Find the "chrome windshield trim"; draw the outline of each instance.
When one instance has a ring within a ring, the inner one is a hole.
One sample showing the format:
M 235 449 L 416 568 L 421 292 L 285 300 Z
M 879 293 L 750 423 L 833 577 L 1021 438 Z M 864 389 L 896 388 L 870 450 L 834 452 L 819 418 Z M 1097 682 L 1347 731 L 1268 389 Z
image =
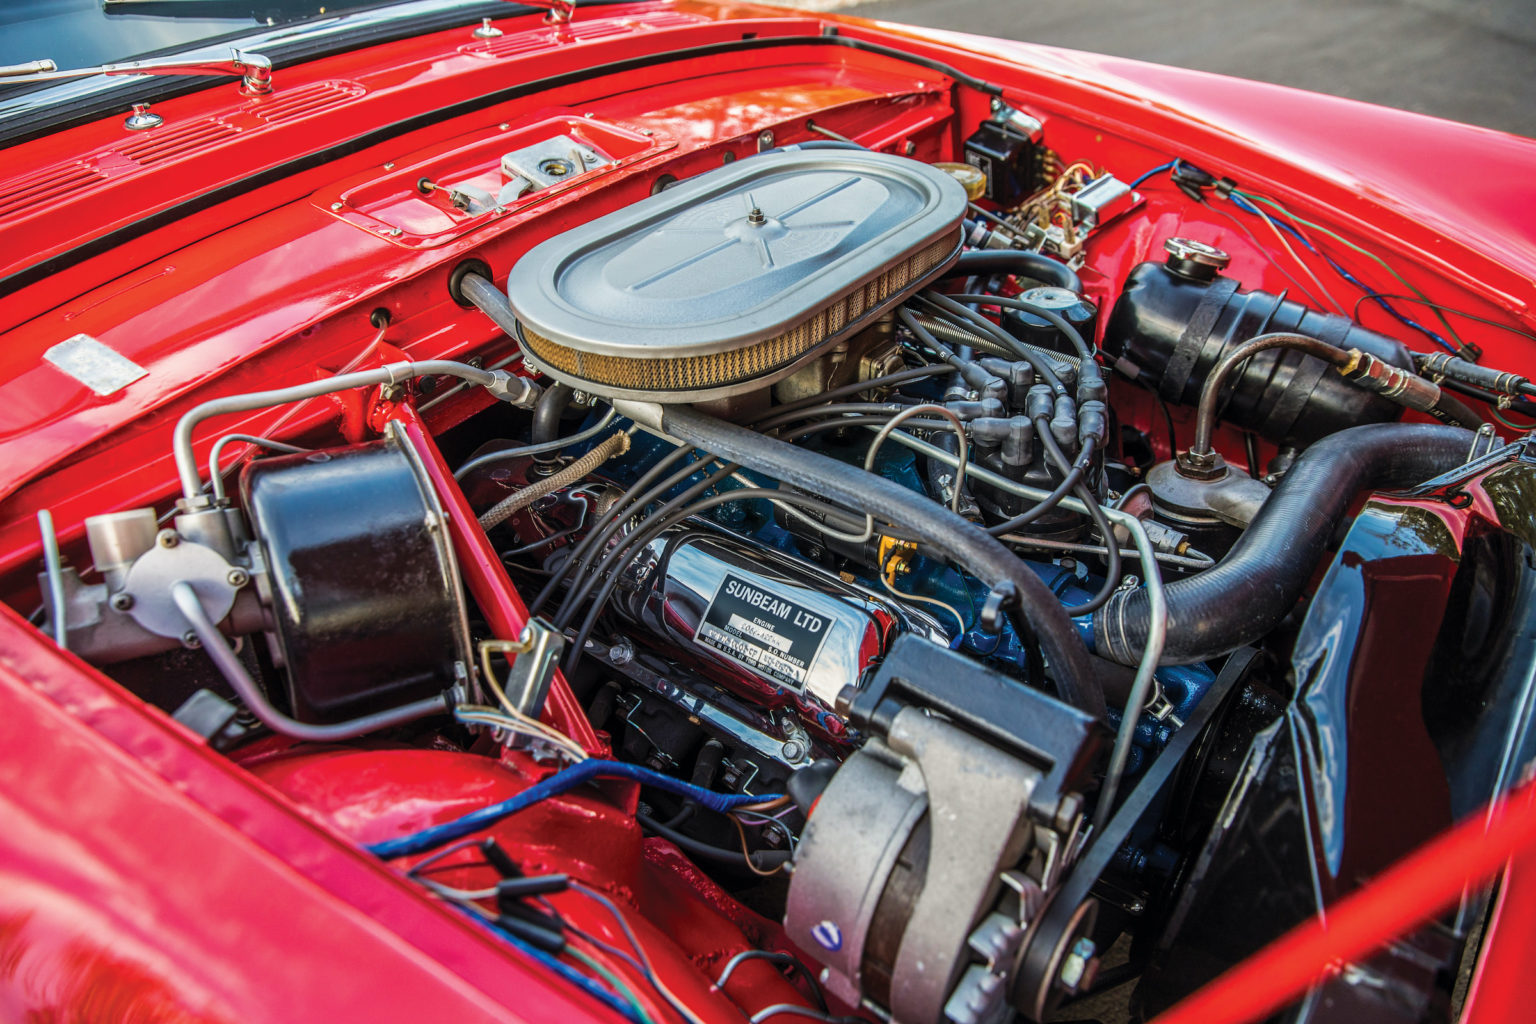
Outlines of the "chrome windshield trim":
M 280 64 L 284 59 L 283 48 L 331 39 L 342 40 L 351 33 L 364 33 L 371 28 L 398 24 L 428 15 L 463 10 L 467 20 L 480 20 L 469 12 L 485 10 L 486 0 L 404 0 L 388 7 L 340 13 L 289 25 L 257 30 L 243 35 L 222 37 L 210 43 L 155 56 L 157 60 L 228 62 L 231 48 L 269 54 Z M 31 89 L 16 95 L 0 95 L 0 121 L 50 110 L 65 111 L 80 104 L 110 98 L 113 93 L 125 93 L 124 110 L 128 104 L 127 94 L 143 101 L 144 77 L 135 75 L 110 76 L 105 74 L 62 81 L 46 88 Z M 507 15 L 519 13 L 521 4 L 504 3 Z

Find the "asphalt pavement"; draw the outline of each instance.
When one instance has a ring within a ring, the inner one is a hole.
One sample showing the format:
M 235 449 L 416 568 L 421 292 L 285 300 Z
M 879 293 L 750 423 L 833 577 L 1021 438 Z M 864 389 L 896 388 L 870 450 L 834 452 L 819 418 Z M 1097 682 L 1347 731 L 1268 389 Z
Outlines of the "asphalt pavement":
M 835 9 L 858 16 L 1022 40 L 1197 69 L 1313 90 L 1536 137 L 1536 0 L 1080 0 L 1048 3 L 1037 0 L 770 0 L 797 6 Z

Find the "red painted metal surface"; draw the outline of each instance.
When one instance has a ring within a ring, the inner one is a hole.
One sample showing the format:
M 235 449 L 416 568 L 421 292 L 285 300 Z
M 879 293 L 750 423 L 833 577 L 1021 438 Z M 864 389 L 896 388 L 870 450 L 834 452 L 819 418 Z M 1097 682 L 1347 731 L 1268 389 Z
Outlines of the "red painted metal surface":
M 555 87 L 374 138 L 355 152 L 233 191 L 218 205 L 188 214 L 0 297 L 0 576 L 6 601 L 30 606 L 38 549 L 32 513 L 49 506 L 77 563 L 85 515 L 159 502 L 172 493 L 169 430 L 186 408 L 211 397 L 309 380 L 352 362 L 375 335 L 369 313 L 390 310 L 389 342 L 411 357 L 504 356 L 511 347 L 482 315 L 447 298 L 447 273 L 466 256 L 486 259 L 499 279 L 528 247 L 575 222 L 641 199 L 663 172 L 684 177 L 754 151 L 765 129 L 781 144 L 813 138 L 806 120 L 926 159 L 954 158 L 960 124 L 984 117 L 986 98 L 926 69 L 849 49 L 809 45 L 672 61 L 605 76 L 596 65 L 755 35 L 816 37 L 827 20 L 755 6 L 677 2 L 585 10 L 571 28 L 545 27 L 536 16 L 501 19 L 502 39 L 477 44 L 464 30 L 436 33 L 281 69 L 275 94 L 256 100 L 216 87 L 155 105 L 167 128 L 130 139 L 116 116 L 9 150 L 0 186 L 0 277 L 182 201 L 357 135 L 526 81 L 580 71 Z M 0 991 L 0 1018 L 86 1005 L 99 1016 L 163 1005 L 191 1019 L 606 1019 L 608 1012 L 360 852 L 350 840 L 386 837 L 528 784 L 530 766 L 451 752 L 282 750 L 250 764 L 263 785 L 114 683 L 55 650 L 6 608 L 0 614 L 0 961 L 16 960 L 39 985 Z M 838 18 L 846 35 L 903 46 L 1003 84 L 1011 101 L 1045 119 L 1051 147 L 1129 178 L 1175 154 L 1275 196 L 1299 213 L 1379 251 L 1428 296 L 1504 321 L 1536 325 L 1536 142 L 1334 99 L 1123 60 Z M 492 139 L 558 105 L 658 140 L 657 150 L 605 179 L 412 249 L 341 219 L 328 206 L 337 187 L 451 139 Z M 1472 872 L 1491 873 L 1515 850 L 1468 1019 L 1491 1022 L 1519 1004 L 1518 967 L 1536 935 L 1536 860 L 1529 855 L 1531 806 L 1525 790 L 1488 832 L 1465 825 L 1331 913 L 1327 930 L 1302 930 L 1240 987 L 1225 979 L 1194 1004 L 1207 1021 L 1228 1020 L 1298 992 L 1336 957 L 1354 956 L 1452 898 Z M 574 796 L 506 828 L 528 863 L 566 863 L 629 907 L 675 983 L 734 1021 L 742 1009 L 799 998 L 768 965 L 747 965 L 726 1002 L 705 983 L 730 951 L 779 940 L 663 843 L 641 841 L 627 813 L 634 790 L 614 789 L 617 802 Z M 1286 280 L 1233 224 L 1154 179 L 1142 211 L 1094 236 L 1084 283 L 1100 301 L 1170 233 L 1198 236 L 1234 253 L 1234 277 L 1278 292 Z M 468 393 L 428 416 L 400 413 L 444 493 L 467 581 L 498 635 L 514 636 L 527 616 L 429 438 L 483 401 Z M 84 331 L 144 365 L 149 376 L 114 395 L 100 398 L 40 361 L 48 346 Z M 341 404 L 325 401 L 221 421 L 220 430 L 328 433 L 344 418 Z M 555 684 L 549 718 L 592 750 L 603 747 L 563 682 Z M 1491 365 L 1532 366 L 1530 344 L 1469 322 Z M 573 893 L 559 907 L 611 942 L 622 938 Z M 1152 419 L 1135 391 L 1117 397 L 1117 411 Z M 536 833 L 541 822 L 569 840 L 557 850 Z M 1394 287 L 1368 266 L 1356 268 L 1377 287 Z
M 528 608 L 512 584 L 497 555 L 418 414 L 408 405 L 401 405 L 395 415 L 422 459 L 442 502 L 464 580 L 497 637 L 513 641 L 520 636 L 529 619 Z M 593 754 L 604 755 L 609 751 L 606 743 L 599 738 L 560 670 L 556 669 L 547 700 L 546 714 L 551 724 Z
M 775 969 L 745 971 L 729 985 L 729 996 L 711 986 L 730 957 L 751 948 L 786 948 L 779 926 L 739 906 L 664 840 L 644 839 L 634 817 L 636 788 L 620 784 L 605 795 L 584 791 L 546 800 L 476 836 L 492 836 L 527 875 L 564 874 L 597 889 L 617 903 L 663 983 L 705 1019 L 734 1020 L 775 1003 L 810 1005 Z M 396 837 L 511 797 L 550 773 L 517 753 L 499 759 L 449 750 L 291 750 L 242 760 L 256 776 L 365 844 Z M 577 891 L 549 895 L 549 904 L 577 929 L 624 950 L 632 949 L 622 929 L 605 907 Z M 431 865 L 431 880 L 470 891 L 491 887 L 501 878 L 477 850 L 464 848 Z M 575 941 L 627 980 L 659 1020 L 674 1016 L 634 966 L 575 936 Z M 407 869 L 419 856 L 396 865 Z
M 1478 886 L 1498 873 L 1514 855 L 1527 862 L 1536 846 L 1536 784 L 1526 782 L 1483 814 L 1478 814 L 1405 858 L 1369 885 L 1330 908 L 1326 919 L 1315 919 L 1296 929 L 1155 1019 L 1154 1024 L 1249 1024 L 1284 1006 L 1341 965 L 1362 958 L 1457 902 L 1466 888 Z M 1529 947 L 1532 920 L 1525 916 L 1514 929 Z M 1469 1011 L 1468 1022 L 1513 1020 L 1518 1017 L 1475 1016 Z M 1488 995 L 1490 1003 L 1507 1006 L 1508 990 L 1500 1004 L 1496 992 Z M 1526 896 L 1514 905 L 1529 908 Z M 1468 1010 L 1480 1013 L 1474 999 Z
M 299 1019 L 417 1021 L 447 1014 L 466 1021 L 607 1020 L 609 1011 L 456 913 L 424 896 L 393 871 L 348 842 L 343 831 L 299 812 L 295 805 L 209 749 L 195 736 L 95 671 L 62 653 L 8 610 L 0 607 L 0 842 L 0 949 L 7 967 L 0 985 L 0 1019 L 129 1019 L 164 1008 L 166 1020 L 290 1022 Z

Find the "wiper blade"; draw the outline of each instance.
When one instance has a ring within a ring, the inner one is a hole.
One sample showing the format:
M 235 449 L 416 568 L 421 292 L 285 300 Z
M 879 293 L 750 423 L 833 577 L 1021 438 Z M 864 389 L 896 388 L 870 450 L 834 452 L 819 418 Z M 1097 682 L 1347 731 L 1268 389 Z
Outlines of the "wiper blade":
M 58 70 L 54 61 L 45 59 L 17 65 L 0 67 L 0 86 L 105 75 L 224 75 L 241 78 L 240 91 L 247 95 L 263 95 L 272 92 L 272 63 L 263 55 L 232 48 L 230 59 L 204 58 L 174 58 L 152 61 L 133 61 L 80 69 Z

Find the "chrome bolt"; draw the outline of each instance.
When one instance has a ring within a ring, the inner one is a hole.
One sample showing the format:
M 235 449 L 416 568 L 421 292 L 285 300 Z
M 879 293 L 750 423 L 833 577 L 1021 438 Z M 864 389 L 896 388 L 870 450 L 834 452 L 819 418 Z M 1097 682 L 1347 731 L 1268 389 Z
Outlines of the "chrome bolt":
M 157 535 L 157 542 L 160 547 L 168 549 L 174 548 L 179 544 L 181 539 L 178 533 L 172 529 L 166 529 L 160 531 Z
M 182 635 L 181 640 L 184 646 L 190 649 L 198 649 L 201 645 L 201 641 L 193 630 L 189 630 Z
M 389 234 L 393 237 L 400 237 L 403 233 L 403 229 L 396 227 L 389 231 Z
M 608 659 L 614 664 L 622 666 L 631 662 L 635 656 L 635 647 L 628 639 L 620 638 L 614 642 L 607 652 Z
M 121 592 L 112 596 L 110 600 L 110 606 L 114 609 L 120 612 L 125 612 L 132 608 L 135 602 L 133 596 L 126 592 Z
M 344 204 L 338 200 L 330 205 L 330 209 L 334 212 L 339 212 L 344 209 Z
M 158 114 L 151 112 L 147 103 L 133 103 L 130 115 L 124 120 L 124 126 L 130 131 L 139 131 L 154 128 L 163 124 L 163 117 Z
M 480 26 L 474 30 L 472 34 L 474 38 L 481 39 L 487 39 L 496 38 L 502 36 L 503 32 L 491 24 L 492 19 L 489 17 L 484 17 Z
M 229 571 L 226 578 L 229 585 L 238 588 L 244 587 L 249 581 L 249 576 L 247 572 L 240 568 L 234 568 Z
M 763 130 L 758 134 L 757 141 L 759 152 L 769 149 L 774 145 L 775 138 L 774 133 L 770 130 Z

